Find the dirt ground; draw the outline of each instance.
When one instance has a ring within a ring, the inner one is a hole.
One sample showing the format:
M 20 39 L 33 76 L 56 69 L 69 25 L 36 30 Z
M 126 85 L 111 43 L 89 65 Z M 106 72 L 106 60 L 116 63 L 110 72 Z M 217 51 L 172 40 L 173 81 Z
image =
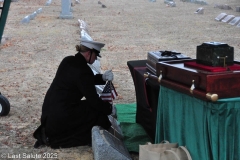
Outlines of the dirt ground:
M 41 107 L 44 96 L 53 79 L 60 61 L 66 56 L 76 54 L 75 45 L 79 43 L 80 35 L 80 31 L 78 19 L 82 19 L 88 24 L 90 36 L 95 40 L 107 43 L 102 51 L 101 66 L 101 71 L 112 69 L 114 74 L 114 84 L 120 97 L 113 103 L 131 103 L 136 101 L 134 85 L 126 61 L 146 59 L 148 51 L 163 50 L 175 50 L 191 57 L 195 59 L 196 53 L 196 46 L 209 41 L 215 41 L 227 43 L 234 48 L 235 60 L 240 60 L 240 28 L 221 22 L 214 20 L 220 13 L 226 13 L 230 15 L 240 16 L 240 12 L 236 12 L 235 6 L 240 6 L 240 0 L 205 0 L 209 5 L 203 5 L 176 0 L 176 7 L 170 7 L 165 4 L 163 0 L 156 0 L 156 2 L 151 2 L 148 0 L 99 0 L 107 7 L 103 9 L 97 0 L 80 0 L 80 4 L 76 4 L 73 0 L 73 19 L 60 19 L 61 5 L 61 0 L 52 0 L 52 4 L 45 6 L 46 0 L 19 0 L 16 2 L 12 2 L 10 8 L 4 32 L 4 38 L 0 48 L 0 90 L 3 95 L 8 98 L 11 105 L 11 109 L 9 115 L 0 118 L 0 155 L 0 159 L 8 159 L 3 156 L 8 154 L 16 159 L 23 159 L 16 156 L 26 154 L 39 155 L 45 153 L 57 153 L 57 159 L 78 160 L 93 160 L 93 155 L 91 147 L 84 146 L 67 149 L 63 149 L 53 150 L 47 147 L 40 149 L 33 149 L 33 145 L 35 140 L 32 136 L 33 132 L 40 125 Z M 43 11 L 27 24 L 22 24 L 21 21 L 24 17 L 34 12 L 41 7 Z M 227 10 L 215 8 L 215 4 L 227 4 L 232 7 L 232 10 Z M 196 14 L 194 13 L 200 7 L 204 7 L 204 14 Z M 133 155 L 133 159 L 138 159 L 138 155 Z

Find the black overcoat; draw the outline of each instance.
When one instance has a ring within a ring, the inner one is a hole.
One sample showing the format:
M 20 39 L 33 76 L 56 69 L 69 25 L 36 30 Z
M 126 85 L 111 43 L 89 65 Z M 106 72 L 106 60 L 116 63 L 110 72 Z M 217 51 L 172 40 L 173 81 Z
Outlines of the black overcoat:
M 42 108 L 41 125 L 35 132 L 34 135 L 38 135 L 35 133 L 41 131 L 41 127 L 45 129 L 46 136 L 48 137 L 51 148 L 64 148 L 90 144 L 91 142 L 91 130 L 93 126 L 97 125 L 101 126 L 107 130 L 111 125 L 107 116 L 107 115 L 111 114 L 112 109 L 112 105 L 108 102 L 102 101 L 96 91 L 95 85 L 102 85 L 106 83 L 102 79 L 102 74 L 98 74 L 94 75 L 91 69 L 88 65 L 84 57 L 79 53 L 74 56 L 69 56 L 63 59 L 59 66 L 55 77 L 51 85 L 46 94 Z

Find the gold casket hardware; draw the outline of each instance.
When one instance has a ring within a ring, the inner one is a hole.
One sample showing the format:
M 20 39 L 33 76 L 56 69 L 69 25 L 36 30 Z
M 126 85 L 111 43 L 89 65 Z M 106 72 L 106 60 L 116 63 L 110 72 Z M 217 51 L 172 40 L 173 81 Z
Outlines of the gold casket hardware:
M 218 95 L 216 94 L 207 93 L 206 96 L 207 99 L 213 101 L 214 102 L 218 100 Z
M 193 90 L 195 89 L 194 80 L 192 80 L 192 84 L 190 89 L 190 93 L 193 94 Z
M 143 75 L 145 79 L 148 78 L 153 79 L 151 80 L 158 81 L 160 83 L 162 77 L 161 73 L 163 72 L 161 70 L 160 72 L 160 76 L 158 77 L 147 72 L 148 73 L 144 73 L 144 75 Z
M 160 74 L 158 78 L 158 82 L 160 83 L 162 78 L 162 70 L 160 70 Z
M 145 79 L 148 78 L 149 74 L 148 72 L 146 73 L 144 73 L 144 77 Z
M 228 56 L 222 57 L 218 57 L 220 56 L 216 57 L 219 59 L 223 59 L 224 61 L 223 67 L 224 67 L 228 66 L 226 64 L 226 58 L 228 58 Z

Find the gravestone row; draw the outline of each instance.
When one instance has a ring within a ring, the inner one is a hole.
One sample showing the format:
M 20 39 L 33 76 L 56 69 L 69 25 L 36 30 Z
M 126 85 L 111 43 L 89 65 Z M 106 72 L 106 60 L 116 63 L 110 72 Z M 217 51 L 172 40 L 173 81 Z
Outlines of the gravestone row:
M 240 16 L 236 17 L 233 15 L 227 15 L 226 13 L 222 13 L 218 15 L 215 19 L 217 21 L 218 21 L 230 24 L 231 25 L 237 25 L 235 26 L 240 27 L 240 17 L 238 17 Z
M 39 8 L 39 9 L 35 11 L 31 14 L 28 15 L 23 18 L 21 22 L 24 23 L 29 23 L 31 19 L 32 21 L 37 15 L 38 14 L 42 12 L 42 8 Z M 49 6 L 50 5 L 52 0 L 47 0 L 45 4 L 47 6 Z
M 31 19 L 32 20 L 38 15 L 36 14 L 40 14 L 42 12 L 42 8 L 39 8 L 39 9 L 35 11 L 29 15 L 25 16 L 22 20 L 21 22 L 24 23 L 29 23 Z
M 233 8 L 227 4 L 216 4 L 215 3 L 214 8 L 217 8 L 227 10 L 231 10 Z
M 59 18 L 66 19 L 72 19 L 73 17 L 71 5 L 71 0 L 61 0 L 61 12 Z M 39 9 L 35 11 L 31 14 L 28 15 L 23 18 L 21 22 L 24 23 L 29 23 L 31 19 L 32 21 L 37 15 L 38 14 L 42 12 L 42 8 L 39 8 Z M 47 0 L 45 4 L 45 6 L 49 6 L 51 4 L 52 0 Z M 75 3 L 78 4 L 81 2 L 79 0 L 75 0 Z M 1 0 L 0 1 L 1 3 Z
M 233 8 L 227 4 L 216 4 L 215 3 L 214 8 L 217 8 L 225 10 L 233 10 Z M 236 6 L 235 9 L 236 7 L 235 11 L 237 12 L 240 12 L 240 6 Z
M 201 0 L 181 0 L 184 2 L 190 2 L 198 4 L 206 5 L 207 3 L 205 1 Z M 176 2 L 173 0 L 164 0 L 164 3 L 169 7 L 176 7 Z M 149 0 L 152 2 L 156 2 L 156 0 Z M 202 14 L 201 12 L 200 14 Z
M 181 0 L 179 1 L 185 2 L 189 2 L 203 5 L 207 5 L 207 2 L 204 0 Z

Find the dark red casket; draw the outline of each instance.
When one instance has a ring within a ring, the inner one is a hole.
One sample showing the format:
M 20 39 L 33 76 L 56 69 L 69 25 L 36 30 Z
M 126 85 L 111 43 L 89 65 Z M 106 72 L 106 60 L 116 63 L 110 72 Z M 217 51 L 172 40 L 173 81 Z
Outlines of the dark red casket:
M 187 94 L 195 96 L 204 100 L 208 100 L 215 101 L 220 98 L 225 98 L 240 97 L 240 62 L 234 60 L 234 65 L 226 67 L 214 67 L 201 65 L 197 64 L 195 59 L 188 59 L 184 60 L 178 60 L 159 62 L 156 64 L 156 68 L 157 76 L 161 85 L 180 91 Z M 151 75 L 148 76 L 151 77 Z

